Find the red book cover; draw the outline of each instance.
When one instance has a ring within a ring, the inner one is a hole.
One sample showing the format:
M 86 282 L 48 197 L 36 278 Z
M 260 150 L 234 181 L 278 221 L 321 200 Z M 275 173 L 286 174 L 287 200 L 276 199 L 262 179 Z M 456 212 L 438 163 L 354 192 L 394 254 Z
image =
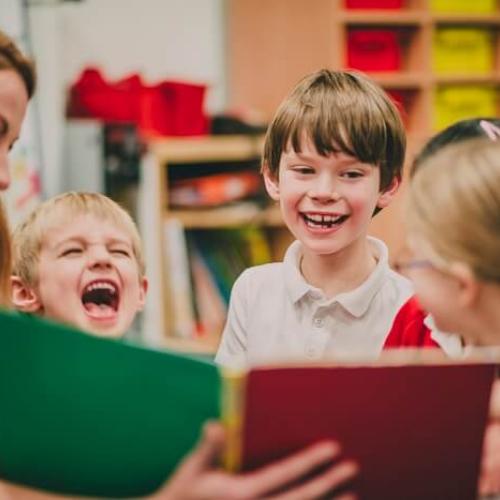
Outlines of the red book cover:
M 456 500 L 476 498 L 480 460 L 495 364 L 455 364 L 408 366 L 310 366 L 259 368 L 252 369 L 240 384 L 242 407 L 241 419 L 226 420 L 240 426 L 239 463 L 241 470 L 251 470 L 296 451 L 318 440 L 333 439 L 341 444 L 344 457 L 355 459 L 360 466 L 360 474 L 354 486 L 360 498 L 393 500 L 451 499 Z

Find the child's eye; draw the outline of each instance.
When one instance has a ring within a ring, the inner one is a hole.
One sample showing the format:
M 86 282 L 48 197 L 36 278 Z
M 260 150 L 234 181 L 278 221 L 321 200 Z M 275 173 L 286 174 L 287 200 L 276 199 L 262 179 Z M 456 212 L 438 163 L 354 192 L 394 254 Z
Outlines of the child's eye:
M 111 253 L 117 255 L 125 256 L 128 257 L 130 256 L 130 252 L 128 250 L 124 249 L 120 249 L 116 248 L 118 249 L 111 249 Z
M 294 172 L 300 174 L 305 175 L 314 173 L 314 169 L 310 167 L 306 166 L 296 166 L 291 169 L 294 171 Z
M 83 250 L 81 248 L 77 247 L 74 247 L 66 249 L 61 253 L 61 256 L 65 256 L 76 255 L 81 254 Z
M 365 174 L 364 173 L 360 171 L 346 171 L 341 174 L 342 177 L 350 179 L 353 179 L 361 177 Z

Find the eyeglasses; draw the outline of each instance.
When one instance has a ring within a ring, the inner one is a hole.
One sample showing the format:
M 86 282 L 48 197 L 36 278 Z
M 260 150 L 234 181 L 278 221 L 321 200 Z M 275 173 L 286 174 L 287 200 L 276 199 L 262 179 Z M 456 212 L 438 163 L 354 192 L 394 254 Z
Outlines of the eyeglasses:
M 430 260 L 424 259 L 411 259 L 409 260 L 398 260 L 394 262 L 393 267 L 396 272 L 403 274 L 407 271 L 412 269 L 416 269 L 435 268 L 435 266 Z

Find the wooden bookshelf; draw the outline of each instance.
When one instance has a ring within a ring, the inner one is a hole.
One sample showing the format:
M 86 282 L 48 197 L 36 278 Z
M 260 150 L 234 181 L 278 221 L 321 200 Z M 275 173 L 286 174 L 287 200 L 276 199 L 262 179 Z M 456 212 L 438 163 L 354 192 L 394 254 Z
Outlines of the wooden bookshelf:
M 169 168 L 191 168 L 192 164 L 206 164 L 216 167 L 222 162 L 241 162 L 249 160 L 260 161 L 263 144 L 263 136 L 236 136 L 212 136 L 189 138 L 169 138 L 152 140 L 147 145 L 147 152 L 142 167 L 142 185 L 141 190 L 147 198 L 144 204 L 144 209 L 147 214 L 143 223 L 150 235 L 146 242 L 146 254 L 148 262 L 154 262 L 153 266 L 161 271 L 150 277 L 150 288 L 154 289 L 156 307 L 147 313 L 148 317 L 146 323 L 157 332 L 156 342 L 169 348 L 203 354 L 213 354 L 217 347 L 221 331 L 212 331 L 202 335 L 195 333 L 189 338 L 184 338 L 173 335 L 173 319 L 176 314 L 164 260 L 170 251 L 170 243 L 164 236 L 164 226 L 166 222 L 173 219 L 179 222 L 185 230 L 215 230 L 245 227 L 263 227 L 268 234 L 273 256 L 279 256 L 286 245 L 284 241 L 289 239 L 288 233 L 284 227 L 278 207 L 271 204 L 260 206 L 254 202 L 245 201 L 207 208 L 197 208 L 181 209 L 169 207 Z
M 491 13 L 457 12 L 444 13 L 431 10 L 431 0 L 405 0 L 401 9 L 346 9 L 344 0 L 239 0 L 228 3 L 227 18 L 230 106 L 237 108 L 245 107 L 258 110 L 269 118 L 273 115 L 280 102 L 301 77 L 323 67 L 338 69 L 347 68 L 347 35 L 351 29 L 371 29 L 394 30 L 400 35 L 401 67 L 398 71 L 366 73 L 386 89 L 404 93 L 406 122 L 409 142 L 407 163 L 411 162 L 414 155 L 427 139 L 436 132 L 434 112 L 437 91 L 444 86 L 463 86 L 470 85 L 497 89 L 500 85 L 500 7 Z M 487 30 L 493 34 L 494 62 L 492 71 L 485 74 L 470 72 L 439 74 L 433 70 L 433 41 L 438 29 L 455 28 L 477 28 Z M 393 254 L 402 244 L 402 227 L 401 202 L 397 200 L 393 205 L 373 219 L 372 232 L 386 241 Z
M 429 136 L 434 132 L 432 114 L 436 85 L 500 85 L 500 52 L 499 47 L 500 9 L 490 13 L 474 12 L 441 12 L 431 10 L 430 0 L 406 0 L 402 9 L 346 9 L 344 0 L 318 0 L 311 4 L 308 0 L 239 0 L 228 4 L 228 38 L 229 86 L 232 106 L 255 108 L 270 117 L 286 94 L 302 76 L 322 67 L 346 68 L 347 34 L 350 29 L 393 29 L 404 35 L 401 70 L 389 72 L 368 72 L 374 79 L 387 89 L 415 91 L 410 100 L 417 101 L 417 106 L 410 105 L 409 133 Z M 478 28 L 494 32 L 495 68 L 488 74 L 436 74 L 433 69 L 432 39 L 438 29 L 451 27 Z
M 397 10 L 379 9 L 368 10 L 340 9 L 338 17 L 339 22 L 345 25 L 368 26 L 378 25 L 379 26 L 419 26 L 431 20 L 425 11 L 422 10 L 406 9 L 402 11 Z
M 207 162 L 238 161 L 259 157 L 263 143 L 263 136 L 201 136 L 203 137 L 187 138 L 158 139 L 151 141 L 148 145 L 149 150 L 156 156 L 159 162 L 180 164 L 184 163 Z
M 238 227 L 244 225 L 252 225 L 272 227 L 281 227 L 283 224 L 278 207 L 271 207 L 261 208 L 253 202 L 244 202 L 239 204 L 225 206 L 205 209 L 171 210 L 168 212 L 167 217 L 172 217 L 180 220 L 184 227 L 188 229 L 214 229 L 232 227 Z

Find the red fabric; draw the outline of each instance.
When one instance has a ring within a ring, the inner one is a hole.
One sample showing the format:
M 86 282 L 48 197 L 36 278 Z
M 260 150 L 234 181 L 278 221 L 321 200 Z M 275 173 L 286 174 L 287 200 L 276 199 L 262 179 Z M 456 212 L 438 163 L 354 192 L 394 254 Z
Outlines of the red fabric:
M 183 82 L 165 81 L 157 85 L 149 86 L 143 86 L 139 118 L 139 127 L 147 135 L 169 135 L 173 136 L 198 135 L 208 133 L 208 118 L 203 112 L 203 106 L 206 86 Z
M 203 109 L 206 86 L 185 82 L 164 81 L 154 85 L 145 85 L 138 74 L 134 74 L 120 80 L 112 82 L 106 80 L 98 69 L 87 67 L 69 90 L 68 116 L 82 118 L 97 118 L 107 122 L 134 122 L 144 135 L 174 136 L 203 135 L 208 133 L 209 123 Z
M 105 121 L 128 122 L 137 121 L 142 83 L 138 75 L 133 75 L 112 83 L 106 81 L 97 69 L 90 68 L 84 70 L 77 82 L 71 86 L 68 107 L 68 115 L 72 117 L 87 118 L 99 118 Z
M 427 314 L 421 307 L 415 296 L 412 296 L 402 307 L 396 316 L 391 329 L 384 344 L 384 349 L 407 347 L 440 347 L 431 337 L 431 330 L 424 324 L 424 320 Z

